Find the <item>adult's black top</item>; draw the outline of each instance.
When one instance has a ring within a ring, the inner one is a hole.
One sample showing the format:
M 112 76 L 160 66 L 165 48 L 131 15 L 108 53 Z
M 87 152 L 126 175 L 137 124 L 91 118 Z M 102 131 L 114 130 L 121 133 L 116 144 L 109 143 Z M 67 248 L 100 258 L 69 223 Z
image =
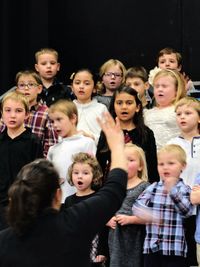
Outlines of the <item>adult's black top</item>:
M 105 184 L 94 196 L 60 212 L 58 212 L 51 210 L 42 215 L 31 230 L 25 235 L 21 237 L 16 236 L 16 235 L 10 227 L 0 233 L 0 266 L 3 267 L 84 267 L 90 267 L 89 258 L 89 253 L 91 242 L 97 232 L 98 232 L 120 207 L 126 192 L 127 174 L 126 172 L 120 169 L 113 169 L 110 173 L 107 181 Z

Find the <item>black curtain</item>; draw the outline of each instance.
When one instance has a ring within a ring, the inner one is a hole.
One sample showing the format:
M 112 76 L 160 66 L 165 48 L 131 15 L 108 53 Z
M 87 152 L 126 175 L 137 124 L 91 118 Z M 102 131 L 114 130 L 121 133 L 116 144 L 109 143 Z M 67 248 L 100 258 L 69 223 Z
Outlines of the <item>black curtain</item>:
M 22 69 L 34 67 L 34 53 L 39 49 L 47 46 L 52 47 L 58 50 L 60 56 L 61 70 L 59 75 L 61 80 L 67 80 L 71 73 L 78 68 L 88 67 L 98 71 L 100 65 L 106 60 L 110 58 L 116 58 L 120 60 L 128 67 L 135 65 L 143 65 L 148 71 L 155 66 L 155 58 L 159 50 L 170 45 L 182 53 L 184 61 L 184 67 L 190 75 L 193 80 L 200 80 L 199 70 L 198 72 L 200 53 L 200 21 L 199 17 L 200 5 L 200 0 L 171 0 L 165 1 L 155 0 L 150 1 L 142 0 L 99 0 L 101 1 L 87 0 L 82 1 L 78 0 L 61 0 L 57 1 L 45 0 L 20 0 L 16 1 L 10 0 L 1 0 L 0 17 L 1 28 L 0 55 L 0 94 L 4 92 L 14 85 L 14 78 L 16 73 Z

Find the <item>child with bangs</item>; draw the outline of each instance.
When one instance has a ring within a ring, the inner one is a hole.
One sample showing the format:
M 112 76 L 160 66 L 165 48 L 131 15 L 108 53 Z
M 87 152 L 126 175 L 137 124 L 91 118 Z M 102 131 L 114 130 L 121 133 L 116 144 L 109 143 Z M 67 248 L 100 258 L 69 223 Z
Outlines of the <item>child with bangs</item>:
M 58 73 L 60 70 L 59 56 L 58 52 L 54 49 L 49 47 L 45 47 L 40 49 L 35 53 L 35 69 L 38 73 L 41 78 L 43 85 L 43 86 L 42 90 L 40 94 L 40 98 L 44 104 L 48 106 L 48 107 L 52 104 L 61 99 L 64 99 L 73 100 L 74 98 L 73 94 L 70 87 L 58 81 Z
M 133 206 L 133 210 L 134 214 L 146 222 L 146 233 L 143 250 L 144 258 L 144 267 L 155 267 L 159 266 L 174 267 L 188 267 L 187 256 L 187 244 L 185 236 L 184 221 L 187 218 L 192 215 L 193 210 L 193 206 L 190 201 L 191 188 L 187 185 L 186 185 L 181 177 L 182 172 L 186 165 L 186 153 L 179 145 L 171 144 L 162 147 L 158 152 L 158 170 L 161 180 L 147 187 L 138 198 Z
M 175 107 L 176 117 L 177 123 L 180 129 L 180 134 L 176 137 L 169 140 L 168 144 L 176 144 L 181 146 L 185 150 L 187 157 L 187 164 L 186 168 L 182 172 L 181 176 L 186 184 L 193 188 L 196 182 L 196 178 L 200 171 L 199 167 L 200 157 L 200 131 L 199 133 L 200 127 L 200 102 L 196 99 L 188 96 L 183 98 L 176 103 Z M 187 256 L 189 264 L 193 266 L 197 265 L 196 252 L 196 245 L 194 237 L 195 233 L 196 225 L 196 209 L 194 209 L 193 215 L 185 221 L 186 235 L 188 246 L 188 252 Z
M 123 86 L 123 85 L 116 89 L 113 95 L 110 106 L 110 111 L 113 118 L 118 118 L 120 123 L 121 128 L 123 131 L 125 144 L 130 142 L 137 145 L 143 149 L 145 153 L 147 163 L 148 177 L 150 183 L 159 180 L 159 177 L 157 169 L 157 161 L 156 146 L 153 131 L 144 124 L 142 103 L 139 95 L 137 91 L 129 86 Z M 99 141 L 97 148 L 97 158 L 101 166 L 104 173 L 104 177 L 106 180 L 106 176 L 109 169 L 110 159 L 110 152 L 108 148 L 105 136 L 102 131 L 100 136 Z
M 150 108 L 152 104 L 152 100 L 150 96 L 148 91 L 149 87 L 148 76 L 147 72 L 145 68 L 141 66 L 130 67 L 126 72 L 125 79 L 125 85 L 133 88 L 139 93 L 142 103 L 143 108 Z
M 161 69 L 154 77 L 153 83 L 154 89 L 154 94 L 156 105 L 154 108 L 148 110 L 146 109 L 144 113 L 144 119 L 145 123 L 154 133 L 157 149 L 158 150 L 164 145 L 172 138 L 177 136 L 180 132 L 179 128 L 177 124 L 176 119 L 175 106 L 176 102 L 186 95 L 185 86 L 184 82 L 179 72 L 175 70 L 165 69 Z
M 69 196 L 65 199 L 64 208 L 68 208 L 76 204 L 93 196 L 97 190 L 101 187 L 102 183 L 102 173 L 100 165 L 95 157 L 87 153 L 80 152 L 74 155 L 73 154 L 73 158 L 72 163 L 68 170 L 69 178 L 69 183 L 74 186 L 77 190 L 75 194 Z M 107 239 L 107 230 L 105 226 L 102 231 L 98 234 L 94 238 L 91 245 L 90 256 L 91 266 L 101 266 L 105 263 L 108 252 Z
M 97 102 L 97 99 L 93 98 L 94 93 L 95 95 L 96 89 L 97 77 L 91 70 L 87 69 L 80 69 L 71 75 L 72 85 L 72 89 L 76 97 L 77 98 L 73 101 L 78 109 L 78 120 L 77 129 L 83 133 L 86 136 L 90 137 L 95 140 L 95 144 L 97 145 L 101 129 L 96 120 L 97 116 L 101 118 L 103 113 L 107 111 L 106 105 Z
M 123 202 L 121 207 L 106 225 L 110 227 L 109 234 L 109 241 L 110 263 L 109 267 L 133 267 L 143 267 L 143 245 L 145 234 L 145 227 L 142 220 L 135 216 L 132 211 L 132 207 L 134 203 L 141 193 L 149 186 L 147 174 L 147 168 L 145 155 L 143 149 L 131 143 L 127 143 L 125 146 L 125 154 L 128 164 L 128 176 L 127 191 L 126 196 Z
M 120 60 L 116 59 L 110 59 L 103 63 L 103 64 L 100 68 L 99 72 L 100 80 L 97 84 L 97 96 L 94 97 L 98 100 L 98 102 L 105 104 L 108 109 L 109 109 L 110 104 L 112 96 L 115 91 L 118 87 L 124 83 L 125 79 L 125 77 L 126 69 L 124 65 Z
M 49 116 L 53 125 L 54 129 L 59 137 L 59 142 L 56 144 L 50 147 L 46 158 L 53 162 L 59 173 L 62 183 L 61 188 L 63 193 L 62 196 L 62 203 L 64 203 L 66 197 L 72 194 L 76 191 L 75 187 L 69 184 L 67 178 L 67 171 L 72 162 L 72 156 L 77 153 L 82 152 L 91 153 L 89 154 L 95 155 L 96 151 L 96 147 L 95 143 L 93 139 L 85 136 L 77 130 L 78 116 L 78 112 L 76 106 L 72 101 L 64 100 L 59 100 L 50 106 L 49 111 Z
M 0 152 L 1 156 L 0 167 L 0 230 L 6 228 L 7 224 L 5 216 L 6 209 L 9 201 L 8 196 L 8 191 L 10 187 L 15 180 L 18 173 L 23 166 L 38 158 L 43 158 L 43 151 L 41 142 L 39 138 L 35 134 L 31 132 L 31 129 L 24 127 L 24 121 L 29 117 L 29 105 L 27 97 L 20 93 L 14 92 L 9 92 L 4 96 L 2 100 L 1 107 L 2 118 L 3 122 L 6 127 L 4 131 L 0 135 Z

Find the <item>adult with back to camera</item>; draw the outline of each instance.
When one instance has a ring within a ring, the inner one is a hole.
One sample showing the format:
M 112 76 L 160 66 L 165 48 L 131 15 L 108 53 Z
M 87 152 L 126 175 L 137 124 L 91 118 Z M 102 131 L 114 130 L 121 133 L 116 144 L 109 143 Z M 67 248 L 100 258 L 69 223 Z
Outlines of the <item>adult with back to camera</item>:
M 102 188 L 92 197 L 72 207 L 59 212 L 60 208 L 61 191 L 59 183 L 59 175 L 51 163 L 46 160 L 37 160 L 25 166 L 19 173 L 16 182 L 10 187 L 9 194 L 10 201 L 8 215 L 10 227 L 0 233 L 0 267 L 11 266 L 19 267 L 47 266 L 89 267 L 89 250 L 91 242 L 95 235 L 115 213 L 119 208 L 122 202 L 126 192 L 127 174 L 127 166 L 124 151 L 124 144 L 123 135 L 118 120 L 114 121 L 110 115 L 106 113 L 102 120 L 98 120 L 101 127 L 105 134 L 112 153 L 112 158 L 111 169 L 108 180 Z

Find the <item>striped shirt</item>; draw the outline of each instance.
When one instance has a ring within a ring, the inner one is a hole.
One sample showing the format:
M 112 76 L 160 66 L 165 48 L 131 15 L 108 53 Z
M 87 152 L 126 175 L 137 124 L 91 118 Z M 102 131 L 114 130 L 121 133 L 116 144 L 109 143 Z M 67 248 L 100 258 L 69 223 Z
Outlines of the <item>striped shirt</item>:
M 164 189 L 164 185 L 163 181 L 160 181 L 151 185 L 141 194 L 133 207 L 133 211 L 136 215 L 141 208 L 148 208 L 152 215 L 157 217 L 159 219 L 157 222 L 153 222 L 146 225 L 146 234 L 143 253 L 148 254 L 158 252 L 163 255 L 174 256 L 182 256 L 186 257 L 187 250 L 187 246 L 185 238 L 183 223 L 184 218 L 192 215 L 193 207 L 190 201 L 190 187 L 184 184 L 183 180 L 180 178 L 177 184 L 173 187 L 169 193 Z

